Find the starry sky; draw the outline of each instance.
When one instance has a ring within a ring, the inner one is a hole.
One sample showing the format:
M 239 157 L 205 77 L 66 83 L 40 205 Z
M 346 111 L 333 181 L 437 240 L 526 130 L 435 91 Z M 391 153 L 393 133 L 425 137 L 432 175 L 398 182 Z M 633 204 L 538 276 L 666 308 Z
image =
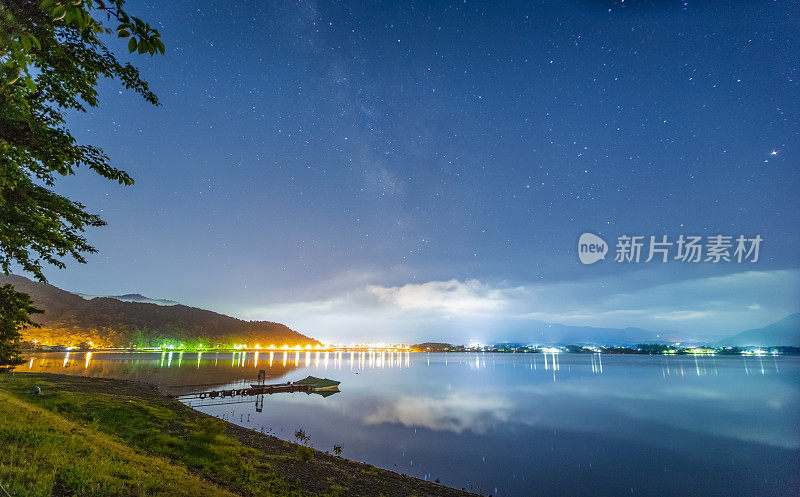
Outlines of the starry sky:
M 399 2 L 129 2 L 129 11 L 157 26 L 168 48 L 164 56 L 126 56 L 124 42 L 110 39 L 110 46 L 138 66 L 164 104 L 155 109 L 111 80 L 101 84 L 102 107 L 69 119 L 78 140 L 104 147 L 116 166 L 131 172 L 137 184 L 124 188 L 84 172 L 61 181 L 56 188 L 101 214 L 110 224 L 87 234 L 100 251 L 85 264 L 47 272 L 50 282 L 66 289 L 95 295 L 137 292 L 252 319 L 276 320 L 326 341 L 447 339 L 459 343 L 519 338 L 542 322 L 611 327 L 636 326 L 718 336 L 765 325 L 800 309 L 799 200 L 800 117 L 800 5 L 795 2 L 754 1 L 708 2 L 677 1 Z M 758 263 L 616 263 L 613 246 L 621 235 L 760 235 L 764 238 Z M 591 266 L 578 263 L 577 239 L 584 232 L 596 233 L 611 244 L 609 257 Z

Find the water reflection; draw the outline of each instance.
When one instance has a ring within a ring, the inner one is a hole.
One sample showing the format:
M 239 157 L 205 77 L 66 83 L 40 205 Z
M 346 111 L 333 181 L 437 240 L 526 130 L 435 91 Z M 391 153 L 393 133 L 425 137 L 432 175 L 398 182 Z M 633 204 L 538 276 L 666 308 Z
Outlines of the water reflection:
M 385 402 L 366 409 L 363 414 L 363 422 L 368 425 L 377 425 L 383 423 L 398 423 L 411 428 L 425 428 L 437 431 L 449 431 L 457 434 L 467 430 L 479 433 L 485 433 L 501 424 L 509 421 L 515 406 L 508 398 L 501 396 L 488 397 L 450 393 L 441 397 L 423 396 L 414 396 L 401 394 Z
M 158 385 L 163 392 L 172 394 L 183 393 L 198 387 L 221 385 L 234 381 L 252 380 L 265 365 L 262 359 L 259 365 L 258 353 L 236 352 L 232 353 L 214 352 L 176 352 L 170 351 L 147 353 L 104 352 L 53 352 L 33 354 L 25 365 L 16 369 L 37 372 L 65 373 L 85 376 L 106 377 L 143 381 Z M 272 353 L 270 353 L 270 365 L 266 368 L 268 378 L 278 378 L 295 369 L 292 365 L 282 364 L 272 364 Z
M 800 429 L 796 422 L 800 413 L 800 357 L 622 356 L 591 354 L 415 354 L 370 350 L 329 352 L 284 350 L 265 352 L 155 354 L 85 353 L 81 352 L 37 354 L 20 369 L 136 379 L 158 383 L 164 390 L 180 393 L 203 386 L 238 388 L 253 381 L 261 368 L 275 382 L 296 380 L 309 374 L 342 380 L 341 393 L 327 398 L 303 394 L 278 394 L 240 404 L 199 404 L 198 409 L 250 428 L 290 440 L 294 429 L 302 427 L 322 451 L 342 443 L 345 456 L 421 477 L 431 476 L 453 486 L 489 490 L 494 495 L 704 495 L 793 495 L 800 469 Z

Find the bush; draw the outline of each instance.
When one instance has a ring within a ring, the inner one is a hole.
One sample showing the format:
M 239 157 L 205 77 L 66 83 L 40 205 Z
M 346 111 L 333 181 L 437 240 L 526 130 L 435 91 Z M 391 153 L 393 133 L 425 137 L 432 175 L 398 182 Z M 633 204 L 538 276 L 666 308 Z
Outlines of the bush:
M 309 447 L 301 445 L 297 445 L 297 454 L 299 459 L 304 462 L 308 462 L 313 458 L 314 454 L 314 450 Z

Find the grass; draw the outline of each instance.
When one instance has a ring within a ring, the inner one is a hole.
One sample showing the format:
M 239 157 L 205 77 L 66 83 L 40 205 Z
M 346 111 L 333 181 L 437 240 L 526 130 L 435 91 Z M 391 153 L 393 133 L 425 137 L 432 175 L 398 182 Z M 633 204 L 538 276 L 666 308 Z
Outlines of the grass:
M 36 496 L 170 496 L 337 496 L 341 495 L 407 497 L 415 495 L 434 497 L 462 497 L 467 493 L 314 450 L 306 433 L 299 429 L 295 435 L 300 444 L 294 444 L 207 416 L 157 392 L 153 387 L 134 382 L 41 373 L 9 373 L 0 375 L 0 497 Z M 30 394 L 33 386 L 41 387 L 41 395 Z
M 190 474 L 184 466 L 173 464 L 169 460 L 144 454 L 114 440 L 107 435 L 85 427 L 11 396 L 4 392 L 0 392 L 0 456 L 0 483 L 5 491 L 12 496 L 89 495 L 93 496 L 114 495 L 156 496 L 161 495 L 188 496 L 229 496 L 231 493 Z
M 0 485 L 13 496 L 79 495 L 84 496 L 125 495 L 216 496 L 239 495 L 304 496 L 297 486 L 275 474 L 264 454 L 225 434 L 225 423 L 189 410 L 177 413 L 172 399 L 155 396 L 144 399 L 122 392 L 104 393 L 101 380 L 97 391 L 86 391 L 83 378 L 58 377 L 57 384 L 46 376 L 23 374 L 2 374 L 0 378 L 0 459 Z M 43 392 L 37 396 L 29 393 L 34 384 L 40 386 Z

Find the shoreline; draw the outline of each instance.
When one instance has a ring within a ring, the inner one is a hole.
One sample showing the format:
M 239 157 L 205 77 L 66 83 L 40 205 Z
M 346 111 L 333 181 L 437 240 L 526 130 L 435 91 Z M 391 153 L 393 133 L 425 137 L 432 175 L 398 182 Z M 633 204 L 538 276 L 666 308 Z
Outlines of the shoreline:
M 12 372 L 0 374 L 0 406 L 14 406 L 0 423 L 0 440 L 9 443 L 10 453 L 19 452 L 32 451 L 31 458 L 37 457 L 35 444 L 28 441 L 34 434 L 20 438 L 16 433 L 29 428 L 29 418 L 46 416 L 50 419 L 40 430 L 51 431 L 51 425 L 74 425 L 61 435 L 75 443 L 92 439 L 94 445 L 121 444 L 120 451 L 131 450 L 130 457 L 141 456 L 156 459 L 144 465 L 172 464 L 172 472 L 185 473 L 185 480 L 208 490 L 207 495 L 324 495 L 359 496 L 364 495 L 449 497 L 475 495 L 467 492 L 340 457 L 251 430 L 197 411 L 161 393 L 156 385 L 128 380 L 97 378 L 51 373 Z M 0 472 L 0 484 L 13 495 L 57 495 L 64 476 L 59 472 L 80 461 L 58 460 L 63 467 L 50 475 L 51 483 L 39 481 L 37 487 L 30 480 L 42 475 L 26 475 L 26 470 L 36 470 L 30 461 L 15 461 L 13 455 L 0 456 L 0 467 L 11 467 L 11 471 Z M 125 481 L 121 483 L 125 495 L 182 495 L 174 489 L 151 489 L 144 493 L 132 490 L 145 483 L 134 478 L 126 490 Z M 82 488 L 100 485 L 96 494 L 103 494 L 103 474 L 85 475 Z M 41 395 L 29 393 L 34 386 L 41 386 Z M 29 464 L 28 468 L 15 468 L 20 464 Z
M 548 346 L 523 346 L 515 348 L 489 348 L 481 350 L 459 348 L 430 350 L 381 348 L 371 349 L 335 349 L 329 348 L 313 349 L 297 348 L 285 349 L 243 348 L 206 348 L 202 349 L 186 348 L 135 348 L 113 347 L 79 348 L 60 346 L 45 346 L 38 348 L 21 348 L 22 355 L 49 353 L 94 353 L 99 352 L 122 353 L 200 354 L 215 353 L 273 353 L 277 354 L 338 353 L 346 354 L 357 353 L 440 354 L 544 354 L 587 355 L 595 354 L 608 355 L 656 355 L 660 356 L 681 355 L 726 355 L 730 356 L 751 355 L 800 355 L 800 345 L 759 345 L 737 346 L 702 345 L 683 347 L 673 345 L 647 344 L 647 348 L 636 348 L 626 345 L 604 347 L 565 345 Z

